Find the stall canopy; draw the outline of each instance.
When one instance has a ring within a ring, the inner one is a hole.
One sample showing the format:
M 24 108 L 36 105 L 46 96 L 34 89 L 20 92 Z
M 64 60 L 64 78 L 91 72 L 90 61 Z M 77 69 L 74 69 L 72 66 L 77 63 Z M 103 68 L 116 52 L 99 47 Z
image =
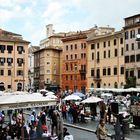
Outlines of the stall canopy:
M 75 95 L 71 94 L 73 95 L 69 95 L 64 98 L 64 100 L 81 100 L 81 98 L 79 96 Z
M 103 101 L 103 99 L 96 97 L 92 96 L 82 101 L 82 103 L 96 103 L 102 101 Z
M 56 99 L 52 99 L 45 97 L 44 97 L 40 94 L 34 94 L 36 93 L 31 94 L 27 93 L 29 94 L 26 93 L 20 94 L 9 93 L 7 93 L 1 96 L 0 97 L 0 110 L 9 110 L 14 109 L 27 108 L 36 107 L 49 106 L 56 105 Z

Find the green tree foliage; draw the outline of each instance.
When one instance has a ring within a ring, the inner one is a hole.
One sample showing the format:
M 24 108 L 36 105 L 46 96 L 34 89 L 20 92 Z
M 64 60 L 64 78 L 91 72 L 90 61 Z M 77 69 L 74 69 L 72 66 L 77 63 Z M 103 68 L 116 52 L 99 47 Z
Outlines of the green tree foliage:
M 124 86 L 125 90 L 126 88 L 130 88 L 134 87 L 135 89 L 136 85 L 136 77 L 128 77 L 126 80 L 126 85 Z

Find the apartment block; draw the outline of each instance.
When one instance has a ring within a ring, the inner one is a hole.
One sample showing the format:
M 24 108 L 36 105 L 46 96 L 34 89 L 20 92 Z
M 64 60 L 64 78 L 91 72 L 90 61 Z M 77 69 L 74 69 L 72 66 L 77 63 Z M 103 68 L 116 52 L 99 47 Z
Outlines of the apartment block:
M 19 91 L 28 89 L 28 67 L 25 66 L 28 66 L 28 46 L 30 42 L 23 40 L 22 36 L 19 34 L 14 33 L 0 29 L 0 90 L 6 90 Z
M 136 79 L 136 86 L 139 87 L 140 87 L 140 40 L 137 39 L 137 35 L 140 34 L 140 14 L 136 15 L 134 15 L 126 18 L 124 19 L 125 23 L 124 29 L 125 35 L 125 68 L 126 66 L 125 74 L 126 72 L 125 76 L 126 80 L 128 77 L 134 77 L 135 75 Z
M 125 84 L 124 67 L 125 67 L 124 62 L 124 38 L 123 31 L 118 31 L 120 32 L 114 32 L 103 35 L 94 35 L 89 38 L 87 38 L 88 48 L 88 61 L 87 67 L 88 65 L 87 74 L 87 85 L 88 89 L 91 88 L 123 88 L 124 84 Z

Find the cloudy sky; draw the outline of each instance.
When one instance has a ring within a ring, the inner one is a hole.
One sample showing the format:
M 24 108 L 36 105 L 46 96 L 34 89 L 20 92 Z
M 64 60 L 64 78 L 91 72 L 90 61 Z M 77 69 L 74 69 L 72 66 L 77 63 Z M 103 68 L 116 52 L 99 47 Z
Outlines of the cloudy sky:
M 115 27 L 119 31 L 124 25 L 124 18 L 130 16 L 137 14 L 140 14 L 140 0 L 0 0 L 0 28 L 17 33 L 22 34 L 23 38 L 29 41 L 34 45 L 39 45 L 40 40 L 46 38 L 45 31 L 45 26 L 48 24 L 53 24 L 53 29 L 54 27 L 55 32 L 70 31 L 75 31 L 88 29 L 95 26 L 95 24 L 98 26 L 108 26 Z

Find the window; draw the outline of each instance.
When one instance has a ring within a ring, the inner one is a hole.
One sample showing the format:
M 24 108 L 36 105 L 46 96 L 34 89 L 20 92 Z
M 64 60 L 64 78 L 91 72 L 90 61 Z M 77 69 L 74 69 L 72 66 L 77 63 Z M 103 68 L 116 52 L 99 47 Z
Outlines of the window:
M 84 53 L 84 58 L 86 58 L 86 53 Z
M 106 68 L 104 68 L 103 71 L 103 76 L 107 75 L 106 74 Z
M 25 51 L 24 50 L 23 46 L 17 46 L 18 55 L 19 54 L 23 54 L 21 53 Z
M 8 67 L 9 65 L 10 67 L 13 62 L 13 58 L 7 58 Z
M 5 45 L 0 45 L 0 52 L 3 53 L 4 53 L 5 49 Z
M 106 45 L 106 42 L 103 42 L 103 46 L 105 49 Z
M 125 63 L 129 63 L 129 56 L 125 56 Z
M 129 71 L 127 69 L 125 73 L 125 78 L 127 79 L 129 76 Z
M 68 80 L 68 75 L 66 75 L 66 80 Z
M 110 47 L 110 41 L 108 41 L 108 47 Z
M 91 76 L 95 77 L 94 76 L 94 69 L 91 69 Z
M 124 67 L 121 67 L 120 69 L 120 73 L 121 75 L 124 74 Z
M 138 43 L 138 49 L 140 49 L 140 40 Z
M 4 66 L 5 60 L 5 58 L 1 57 L 0 58 L 0 65 L 3 66 Z
M 97 43 L 97 49 L 99 49 L 100 45 L 101 44 Z
M 95 49 L 95 44 L 91 44 L 91 50 Z
M 116 39 L 114 39 L 114 47 L 116 44 Z
M 0 70 L 0 74 L 1 76 L 4 75 L 4 70 Z
M 75 54 L 75 59 L 77 59 L 77 54 Z
M 84 48 L 86 48 L 86 43 L 84 43 Z
M 81 49 L 85 48 L 82 46 L 84 46 L 82 42 L 81 45 Z
M 134 70 L 131 70 L 130 73 L 130 77 L 134 77 Z
M 129 46 L 130 45 L 126 44 L 126 51 L 129 51 Z
M 101 60 L 100 59 L 100 54 L 101 53 L 97 52 L 97 61 Z
M 120 38 L 120 44 L 123 44 L 123 38 Z
M 14 46 L 8 45 L 7 48 L 8 53 L 12 53 L 13 47 Z
M 140 34 L 140 28 L 138 28 L 138 34 Z
M 73 45 L 71 43 L 71 50 L 73 50 Z
M 117 57 L 118 53 L 116 48 L 115 51 L 115 57 Z
M 131 46 L 131 50 L 134 50 L 134 43 L 132 43 Z
M 66 55 L 66 60 L 68 60 L 68 55 Z
M 137 76 L 139 80 L 140 78 L 140 70 L 138 70 L 138 76 Z
M 72 81 L 73 79 L 72 74 L 70 77 Z
M 71 55 L 71 59 L 73 59 L 73 55 Z
M 140 62 L 140 54 L 137 54 L 136 57 L 136 61 L 139 62 Z
M 135 30 L 131 30 L 130 33 L 130 38 L 135 38 Z
M 47 70 L 47 73 L 50 74 L 50 70 Z
M 23 62 L 23 59 L 22 58 L 18 58 L 17 60 L 18 66 L 22 66 Z
M 92 53 L 92 60 L 94 60 L 94 53 Z
M 110 58 L 110 50 L 108 50 L 108 58 Z
M 117 68 L 115 66 L 114 71 L 114 75 L 117 75 Z
M 106 58 L 106 51 L 104 51 L 104 58 Z
M 77 44 L 75 44 L 75 50 L 77 50 Z
M 8 70 L 8 76 L 11 76 L 11 70 Z
M 68 50 L 68 45 L 66 45 L 66 50 Z
M 125 49 L 121 48 L 121 56 L 123 56 L 124 52 L 123 50 Z
M 50 62 L 47 62 L 47 65 L 50 65 Z
M 66 65 L 66 71 L 68 71 L 68 64 L 66 62 L 65 67 Z
M 108 75 L 111 75 L 111 70 L 112 69 L 108 68 Z
M 8 85 L 8 89 L 11 89 L 11 85 Z
M 127 40 L 129 36 L 129 32 L 127 30 L 125 33 L 125 40 Z
M 83 59 L 83 53 L 81 53 L 81 59 Z
M 130 58 L 130 62 L 135 62 L 135 55 L 131 55 Z
M 23 70 L 17 70 L 17 76 L 23 76 Z

